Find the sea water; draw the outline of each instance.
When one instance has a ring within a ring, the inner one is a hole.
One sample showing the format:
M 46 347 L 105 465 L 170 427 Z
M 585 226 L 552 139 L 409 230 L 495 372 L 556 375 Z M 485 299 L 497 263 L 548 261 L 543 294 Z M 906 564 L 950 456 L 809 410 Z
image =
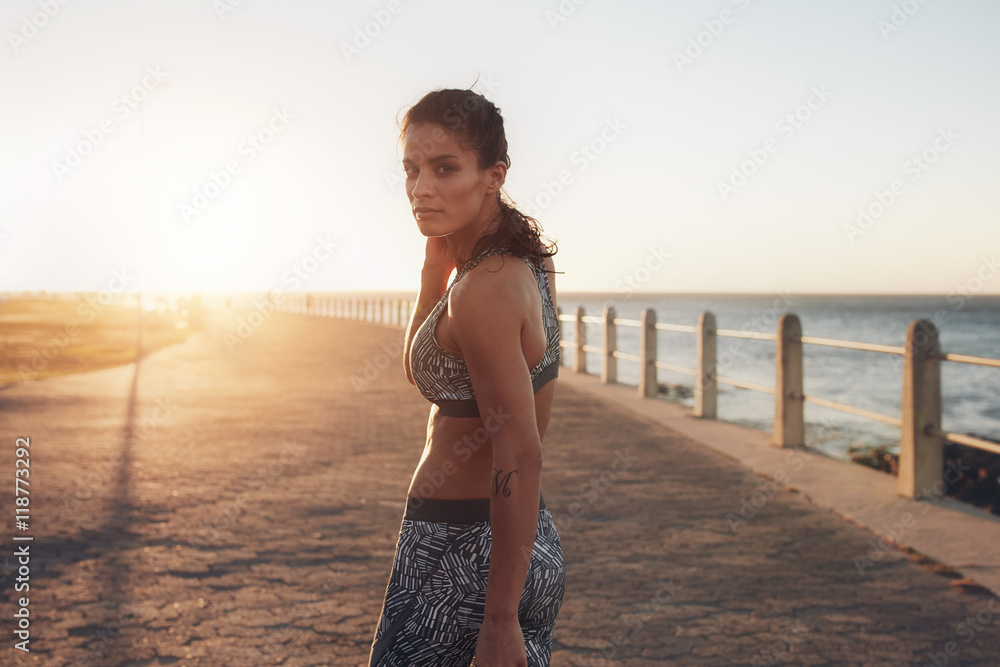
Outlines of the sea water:
M 656 322 L 696 326 L 702 311 L 714 313 L 717 328 L 776 333 L 779 319 L 785 312 L 799 316 L 803 335 L 903 347 L 908 326 L 916 319 L 928 319 L 937 326 L 942 351 L 1000 359 L 1000 296 L 839 295 L 757 294 L 654 294 L 564 293 L 557 297 L 562 314 L 572 314 L 577 306 L 584 308 L 586 315 L 600 316 L 606 305 L 615 307 L 617 318 L 638 320 L 644 307 L 655 310 Z M 903 383 L 903 358 L 899 355 L 852 350 L 804 344 L 804 393 L 899 418 Z M 1000 439 L 1000 368 L 941 361 L 943 430 Z M 851 445 L 889 446 L 890 451 L 898 451 L 899 428 L 845 412 L 805 403 L 806 445 L 845 460 Z M 719 337 L 717 341 L 718 374 L 774 388 L 776 374 L 774 341 Z M 771 432 L 774 418 L 774 395 L 719 384 L 717 418 Z M 696 363 L 696 334 L 657 331 L 658 361 L 694 370 Z M 617 326 L 618 350 L 639 355 L 639 328 Z M 618 359 L 618 383 L 635 385 L 638 381 L 637 363 Z M 693 376 L 658 369 L 658 383 L 693 387 Z M 586 324 L 587 345 L 603 346 L 603 324 Z M 602 360 L 600 354 L 587 353 L 588 372 L 600 374 Z M 574 324 L 563 322 L 563 341 L 573 341 Z M 572 365 L 574 350 L 564 348 L 564 364 Z M 679 398 L 679 402 L 691 407 L 693 398 Z

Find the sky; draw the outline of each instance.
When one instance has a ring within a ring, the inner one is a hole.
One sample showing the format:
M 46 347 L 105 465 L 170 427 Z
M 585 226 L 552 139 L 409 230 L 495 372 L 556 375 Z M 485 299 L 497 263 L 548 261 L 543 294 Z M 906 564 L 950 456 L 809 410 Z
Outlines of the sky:
M 97 290 L 124 285 L 128 291 L 337 290 L 417 291 L 424 246 L 403 191 L 397 121 L 409 106 L 437 87 L 473 87 L 497 104 L 505 119 L 512 163 L 504 191 L 556 241 L 559 291 L 1000 294 L 1000 205 L 996 196 L 1000 142 L 1000 4 L 989 0 L 732 0 L 657 2 L 594 0 L 529 1 L 387 0 L 328 2 L 312 0 L 4 0 L 0 19 L 0 290 Z

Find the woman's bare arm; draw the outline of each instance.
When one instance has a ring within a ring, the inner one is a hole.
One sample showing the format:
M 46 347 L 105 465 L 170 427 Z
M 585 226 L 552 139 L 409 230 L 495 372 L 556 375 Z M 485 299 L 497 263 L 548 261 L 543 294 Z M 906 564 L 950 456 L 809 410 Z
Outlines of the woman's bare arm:
M 492 434 L 493 466 L 490 486 L 492 547 L 486 600 L 484 630 L 499 638 L 504 647 L 515 643 L 514 632 L 520 637 L 517 609 L 524 588 L 537 528 L 542 460 L 541 444 L 537 428 L 532 382 L 521 344 L 521 334 L 524 324 L 536 307 L 529 296 L 531 290 L 537 290 L 534 279 L 522 262 L 505 261 L 500 270 L 470 273 L 452 294 L 452 316 L 448 327 L 467 365 L 481 414 L 500 414 L 503 419 L 501 427 Z
M 414 384 L 409 364 L 409 353 L 414 335 L 446 290 L 448 278 L 455 266 L 454 262 L 447 253 L 447 248 L 442 238 L 431 237 L 427 239 L 424 265 L 421 272 L 421 284 L 414 309 L 411 315 L 406 331 L 403 360 L 406 377 L 410 383 Z

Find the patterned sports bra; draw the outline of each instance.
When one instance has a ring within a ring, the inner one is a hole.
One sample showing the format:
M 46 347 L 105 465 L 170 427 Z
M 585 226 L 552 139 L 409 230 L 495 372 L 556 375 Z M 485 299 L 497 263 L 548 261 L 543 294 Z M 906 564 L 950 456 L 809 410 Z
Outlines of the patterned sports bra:
M 493 249 L 466 263 L 456 275 L 441 298 L 415 333 L 411 346 L 409 359 L 412 378 L 423 396 L 437 405 L 441 414 L 456 417 L 478 417 L 479 413 L 470 377 L 464 360 L 449 353 L 440 346 L 435 336 L 436 324 L 446 308 L 451 290 L 460 279 L 486 257 L 502 251 Z M 548 279 L 543 259 L 535 266 L 529 258 L 522 257 L 534 274 L 542 301 L 542 315 L 546 341 L 546 351 L 538 365 L 530 371 L 535 394 L 550 380 L 557 377 L 560 357 L 560 333 L 558 317 L 553 304 Z

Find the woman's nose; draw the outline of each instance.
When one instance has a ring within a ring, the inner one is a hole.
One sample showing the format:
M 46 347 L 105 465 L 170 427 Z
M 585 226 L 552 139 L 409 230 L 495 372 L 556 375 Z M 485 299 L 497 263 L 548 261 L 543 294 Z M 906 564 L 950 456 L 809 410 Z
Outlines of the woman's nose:
M 422 171 L 417 173 L 417 174 L 412 184 L 411 197 L 417 199 L 426 197 L 433 193 L 430 185 L 430 177 Z

